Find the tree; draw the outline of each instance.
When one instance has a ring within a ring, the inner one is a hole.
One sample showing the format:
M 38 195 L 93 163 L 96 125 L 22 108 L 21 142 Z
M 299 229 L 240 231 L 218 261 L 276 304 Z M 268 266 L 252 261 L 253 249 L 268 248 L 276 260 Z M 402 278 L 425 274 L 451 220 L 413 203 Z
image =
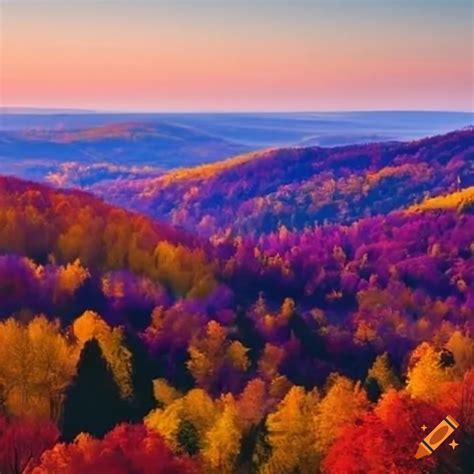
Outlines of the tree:
M 256 378 L 248 382 L 240 396 L 238 402 L 238 407 L 239 417 L 244 428 L 249 428 L 253 425 L 257 425 L 262 420 L 266 407 L 266 402 L 268 397 L 267 388 L 264 382 L 260 379 Z
M 437 396 L 436 388 L 440 387 L 443 383 L 452 380 L 452 368 L 442 366 L 440 358 L 440 354 L 431 344 L 424 342 L 417 347 L 411 355 L 408 369 L 406 390 L 415 398 L 429 402 L 434 401 Z
M 414 461 L 413 447 L 417 446 L 422 435 L 419 429 L 415 435 L 402 424 L 391 427 L 371 412 L 364 416 L 359 424 L 349 423 L 342 429 L 339 435 L 331 446 L 322 462 L 322 473 L 327 474 L 357 474 L 361 473 L 374 474 L 384 473 L 399 474 L 417 474 L 421 472 L 433 472 L 434 462 L 433 456 L 423 459 L 416 463 Z
M 217 418 L 220 414 L 216 402 L 202 389 L 197 388 L 189 391 L 181 400 L 181 419 L 190 420 L 199 432 L 202 439 L 205 435 L 214 424 Z
M 123 424 L 118 426 L 110 432 L 101 440 L 82 434 L 71 444 L 58 444 L 44 453 L 39 464 L 31 470 L 31 474 L 82 474 L 86 473 L 119 474 L 139 473 L 144 474 L 197 474 L 201 471 L 198 462 L 185 456 L 175 456 L 167 446 L 161 436 L 148 430 L 142 425 L 131 425 Z
M 77 368 L 77 372 L 67 392 L 66 396 L 62 426 L 63 439 L 71 441 L 80 433 L 85 432 L 101 438 L 123 418 L 123 404 L 120 396 L 120 392 L 111 370 L 106 361 L 97 340 L 94 338 L 86 342 L 80 356 Z
M 178 444 L 181 450 L 185 453 L 189 455 L 193 456 L 199 453 L 201 448 L 200 438 L 199 433 L 193 423 L 188 420 L 182 420 L 178 426 L 177 439 Z
M 397 391 L 390 389 L 384 393 L 376 406 L 357 420 L 357 423 L 347 421 L 329 448 L 322 464 L 323 473 L 340 473 L 355 474 L 360 472 L 369 473 L 377 473 L 388 472 L 396 474 L 415 474 L 421 472 L 471 472 L 472 468 L 472 433 L 469 433 L 469 423 L 466 415 L 473 413 L 472 404 L 463 405 L 468 397 L 465 388 L 472 391 L 474 386 L 471 380 L 465 380 L 464 383 L 458 382 L 453 387 L 453 382 L 445 382 L 440 391 L 449 390 L 454 400 L 449 400 L 449 393 L 441 393 L 442 406 L 433 405 L 411 396 L 405 391 Z M 425 425 L 432 430 L 447 413 L 452 414 L 461 425 L 456 438 L 462 441 L 454 453 L 449 446 L 436 451 L 436 456 L 429 456 L 414 463 L 414 450 L 424 435 L 421 427 Z
M 181 407 L 182 405 L 181 398 L 164 407 L 156 409 L 152 411 L 145 417 L 144 422 L 148 429 L 155 431 L 160 434 L 170 447 L 174 450 L 178 449 L 178 442 L 177 437 L 179 428 L 181 421 Z
M 53 446 L 57 440 L 59 433 L 55 424 L 48 421 L 17 420 L 8 422 L 5 418 L 0 417 L 0 472 L 3 474 L 20 474 L 25 472 L 29 466 L 34 465 L 39 459 L 43 452 Z
M 50 416 L 53 420 L 58 421 L 61 411 L 64 392 L 71 379 L 74 372 L 74 367 L 77 357 L 75 348 L 67 342 L 66 338 L 60 333 L 60 327 L 58 322 L 54 323 L 47 321 L 45 317 L 38 317 L 31 321 L 27 328 L 27 335 L 29 342 L 29 348 L 34 360 L 32 370 L 33 375 L 32 382 L 40 394 L 46 396 L 49 404 L 48 411 Z
M 0 391 L 9 414 L 18 416 L 41 417 L 49 417 L 55 420 L 59 418 L 64 390 L 73 376 L 75 362 L 77 358 L 75 349 L 59 331 L 59 322 L 50 322 L 42 315 L 31 320 L 28 325 L 23 325 L 11 318 L 0 324 Z
M 354 422 L 359 417 L 368 409 L 368 402 L 366 395 L 359 382 L 355 383 L 349 379 L 338 374 L 332 374 L 328 382 L 329 386 L 326 394 L 317 407 L 314 419 L 314 425 L 317 449 L 320 453 L 324 453 L 338 435 L 341 429 L 345 424 Z
M 212 266 L 208 263 L 204 251 L 200 249 L 191 250 L 180 244 L 174 245 L 164 240 L 158 243 L 153 254 L 153 270 L 157 279 L 172 290 L 177 296 L 202 297 L 207 295 L 215 288 L 216 284 L 213 274 Z
M 58 280 L 57 284 L 58 286 L 57 292 L 63 292 L 68 295 L 73 295 L 76 290 L 83 285 L 86 280 L 90 278 L 90 274 L 88 270 L 82 266 L 80 260 L 78 259 L 73 262 L 74 263 L 69 263 L 63 266 L 59 267 L 57 276 Z
M 223 411 L 217 419 L 214 425 L 208 432 L 205 441 L 205 447 L 203 451 L 203 456 L 211 469 L 212 472 L 228 474 L 232 472 L 240 447 L 241 436 L 242 434 L 239 426 L 238 415 L 235 401 L 231 394 L 223 396 Z
M 174 401 L 183 396 L 180 392 L 170 384 L 168 383 L 166 379 L 161 378 L 153 380 L 153 392 L 154 398 L 158 403 L 161 407 L 165 407 L 169 405 Z
M 381 394 L 391 388 L 399 388 L 401 384 L 390 366 L 389 358 L 387 353 L 377 356 L 371 368 L 369 369 L 364 387 L 367 391 L 368 397 L 371 401 L 377 401 Z
M 122 398 L 126 399 L 132 397 L 132 385 L 131 376 L 132 368 L 131 364 L 132 354 L 123 344 L 124 340 L 122 328 L 118 327 L 112 328 L 96 313 L 88 310 L 73 322 L 73 331 L 80 345 L 84 345 L 90 339 L 95 338 L 100 345 L 100 348 L 113 373 L 115 379 L 119 387 Z
M 283 348 L 277 346 L 266 342 L 263 353 L 259 361 L 258 366 L 259 372 L 263 380 L 269 381 L 277 377 L 279 369 L 280 364 L 284 356 L 284 352 Z
M 313 420 L 319 396 L 315 389 L 307 393 L 303 387 L 293 386 L 278 406 L 275 412 L 270 414 L 267 419 L 268 440 L 272 448 L 272 454 L 268 462 L 268 472 L 294 472 L 309 473 L 315 472 L 317 461 L 313 425 Z
M 217 409 L 216 405 L 209 395 L 202 389 L 193 389 L 183 396 L 170 387 L 164 382 L 160 380 L 154 386 L 158 385 L 157 394 L 165 407 L 155 409 L 148 414 L 145 419 L 145 423 L 147 427 L 159 433 L 168 443 L 174 449 L 179 448 L 179 441 L 178 436 L 181 424 L 184 420 L 191 423 L 199 434 L 200 439 L 204 439 L 207 433 L 214 424 L 217 418 L 220 414 Z

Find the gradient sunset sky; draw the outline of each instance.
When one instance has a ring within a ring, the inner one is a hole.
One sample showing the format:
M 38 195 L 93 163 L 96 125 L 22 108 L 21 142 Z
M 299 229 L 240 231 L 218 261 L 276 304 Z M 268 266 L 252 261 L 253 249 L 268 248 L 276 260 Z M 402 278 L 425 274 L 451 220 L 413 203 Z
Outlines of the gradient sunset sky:
M 469 0 L 274 0 L 197 0 L 179 1 L 54 0 L 46 1 L 0 0 L 1 29 L 0 66 L 1 106 L 64 107 L 111 110 L 158 111 L 258 111 L 409 110 L 473 110 L 474 62 L 473 2 Z

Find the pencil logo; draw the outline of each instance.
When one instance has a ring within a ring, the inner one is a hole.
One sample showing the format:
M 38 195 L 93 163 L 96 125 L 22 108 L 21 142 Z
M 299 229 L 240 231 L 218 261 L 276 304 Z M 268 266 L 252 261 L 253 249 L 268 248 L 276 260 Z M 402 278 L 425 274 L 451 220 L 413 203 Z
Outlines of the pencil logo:
M 459 423 L 452 417 L 448 414 L 420 443 L 414 458 L 419 459 L 430 455 L 459 427 Z

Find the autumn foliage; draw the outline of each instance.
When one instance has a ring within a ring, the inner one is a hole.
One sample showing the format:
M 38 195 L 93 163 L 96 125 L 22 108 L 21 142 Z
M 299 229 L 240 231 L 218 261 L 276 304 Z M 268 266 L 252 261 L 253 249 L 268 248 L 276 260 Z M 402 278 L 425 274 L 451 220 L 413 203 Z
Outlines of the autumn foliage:
M 473 152 L 474 132 L 470 129 L 407 143 L 392 142 L 329 148 L 311 147 L 267 150 L 212 164 L 168 173 L 163 176 L 117 183 L 96 189 L 105 197 L 109 196 L 115 204 L 129 206 L 147 214 L 199 232 L 206 235 L 231 231 L 241 234 L 275 231 L 280 225 L 300 229 L 315 223 L 336 222 L 348 223 L 367 216 L 382 214 L 425 201 L 427 206 L 434 205 L 428 199 L 459 191 L 459 187 L 467 188 L 474 185 L 470 164 Z M 466 196 L 457 196 L 450 201 L 459 200 Z
M 105 474 L 124 474 L 134 472 L 139 472 L 145 474 L 198 474 L 201 470 L 196 462 L 188 458 L 174 456 L 159 435 L 151 432 L 141 425 L 119 425 L 106 435 L 102 441 L 85 434 L 80 435 L 73 443 L 67 444 L 59 443 L 49 450 L 44 452 L 38 465 L 28 472 L 32 474 L 77 474 L 87 472 L 99 472 Z
M 372 473 L 471 472 L 474 447 L 474 217 L 469 200 L 472 175 L 473 131 L 467 130 L 412 143 L 268 152 L 162 178 L 151 195 L 159 216 L 197 229 L 200 237 L 152 219 L 111 206 L 87 193 L 56 190 L 10 178 L 0 178 L 0 473 L 204 473 L 213 474 Z M 432 456 L 415 461 L 416 446 L 424 436 L 422 426 L 432 429 L 449 413 L 462 425 L 452 436 L 460 445 L 454 450 L 445 442 Z M 228 198 L 219 208 L 216 203 L 223 188 Z M 288 169 L 278 164 L 281 157 L 289 162 Z

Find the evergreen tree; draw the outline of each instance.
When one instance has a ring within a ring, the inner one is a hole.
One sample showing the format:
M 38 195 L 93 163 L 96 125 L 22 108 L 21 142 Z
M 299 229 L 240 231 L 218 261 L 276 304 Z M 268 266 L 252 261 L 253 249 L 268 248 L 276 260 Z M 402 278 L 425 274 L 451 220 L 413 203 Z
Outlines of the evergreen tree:
M 187 454 L 192 456 L 198 454 L 201 448 L 199 432 L 192 422 L 188 420 L 182 420 L 179 425 L 177 435 L 177 440 L 182 450 Z
M 94 338 L 86 342 L 82 350 L 77 367 L 77 372 L 66 394 L 62 427 L 62 436 L 65 441 L 72 441 L 80 432 L 85 432 L 97 437 L 102 437 L 115 426 L 118 422 L 123 421 L 123 403 L 120 396 L 120 391 L 115 381 L 113 374 L 104 357 L 98 341 Z

